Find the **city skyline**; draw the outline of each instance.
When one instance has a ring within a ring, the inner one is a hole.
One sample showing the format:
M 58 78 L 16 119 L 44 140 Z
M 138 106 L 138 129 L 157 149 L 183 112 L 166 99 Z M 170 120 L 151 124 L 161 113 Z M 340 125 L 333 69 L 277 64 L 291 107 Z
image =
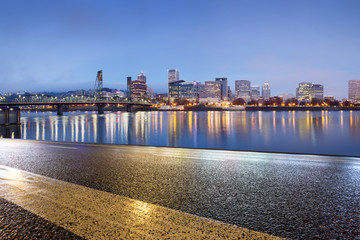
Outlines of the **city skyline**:
M 360 5 L 359 1 L 304 1 L 300 2 L 276 1 L 229 1 L 224 3 L 219 1 L 175 2 L 154 1 L 151 4 L 145 1 L 134 1 L 130 3 L 120 3 L 113 1 L 104 1 L 82 2 L 68 1 L 60 3 L 41 1 L 30 3 L 26 1 L 4 2 L 3 7 L 8 10 L 0 17 L 0 52 L 0 94 L 15 91 L 61 91 L 92 88 L 95 80 L 94 72 L 100 69 L 104 69 L 104 83 L 108 88 L 126 89 L 126 76 L 136 76 L 142 71 L 146 74 L 148 85 L 158 93 L 166 93 L 168 78 L 166 70 L 176 68 L 181 70 L 180 78 L 188 82 L 200 82 L 211 81 L 222 76 L 228 79 L 228 85 L 234 93 L 235 80 L 247 79 L 254 85 L 260 86 L 265 82 L 270 83 L 273 97 L 282 93 L 294 93 L 299 82 L 314 82 L 325 86 L 325 94 L 340 99 L 348 97 L 348 80 L 360 79 L 360 70 L 357 65 L 360 59 L 360 49 L 357 43 L 360 33 L 358 26 L 360 18 L 356 11 Z

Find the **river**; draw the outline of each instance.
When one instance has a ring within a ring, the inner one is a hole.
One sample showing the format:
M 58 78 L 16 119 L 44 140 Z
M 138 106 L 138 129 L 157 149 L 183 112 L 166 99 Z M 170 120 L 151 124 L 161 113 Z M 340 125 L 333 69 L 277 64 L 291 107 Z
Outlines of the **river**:
M 298 112 L 294 111 L 274 112 L 219 111 L 199 112 L 191 112 L 177 111 L 171 112 L 155 111 L 153 112 L 139 112 L 131 113 L 125 112 L 107 113 L 99 115 L 95 112 L 72 112 L 64 113 L 64 116 L 58 116 L 53 112 L 21 112 L 21 126 L 0 127 L 0 137 L 5 137 L 49 141 L 81 142 L 96 143 L 123 144 L 165 146 L 196 148 L 206 148 L 240 150 L 300 153 L 360 156 L 360 149 L 358 145 L 360 138 L 360 112 L 352 111 L 336 111 Z

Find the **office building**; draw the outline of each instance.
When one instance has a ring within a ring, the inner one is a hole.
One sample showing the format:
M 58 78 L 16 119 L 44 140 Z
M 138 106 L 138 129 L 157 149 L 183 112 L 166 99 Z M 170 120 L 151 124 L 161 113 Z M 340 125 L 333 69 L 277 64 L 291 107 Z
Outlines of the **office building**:
M 258 100 L 260 97 L 260 87 L 256 85 L 252 86 L 251 85 L 250 92 L 251 100 Z
M 246 102 L 250 101 L 250 81 L 246 80 L 236 80 L 235 83 L 235 98 L 243 98 L 245 101 Z
M 176 69 L 171 69 L 169 70 L 168 71 L 168 83 L 177 82 L 179 81 L 179 71 Z
M 221 83 L 218 81 L 205 81 L 205 85 L 201 84 L 199 88 L 199 102 L 206 102 L 213 103 L 217 103 L 221 101 Z
M 303 83 L 299 83 L 299 87 L 296 90 L 296 99 L 300 101 L 310 102 L 311 100 L 315 98 L 321 100 L 323 100 L 324 93 L 324 89 L 323 85 L 311 83 L 309 82 L 301 82 Z
M 311 99 L 315 98 L 319 100 L 323 100 L 324 96 L 324 86 L 319 84 L 313 84 L 311 88 Z
M 348 84 L 349 98 L 352 101 L 358 101 L 356 100 L 360 99 L 360 80 L 349 80 Z
M 181 86 L 181 99 L 185 99 L 191 102 L 197 102 L 199 98 L 199 88 L 200 84 L 201 83 L 193 81 L 195 82 L 187 83 L 183 83 Z
M 220 82 L 221 86 L 221 100 L 226 101 L 228 100 L 228 89 L 227 78 L 216 78 L 215 81 Z
M 262 86 L 262 98 L 265 100 L 269 100 L 271 96 L 271 92 L 270 85 L 269 83 L 264 83 Z
M 146 77 L 143 72 L 142 74 L 138 75 L 138 79 L 134 81 L 131 81 L 131 77 L 127 77 L 128 96 L 129 99 L 133 100 L 137 100 L 146 99 L 147 95 L 147 90 Z M 129 97 L 130 94 L 130 99 Z
M 299 83 L 299 85 L 297 89 L 296 90 L 296 99 L 300 101 L 310 102 L 311 101 L 312 83 L 308 82 L 301 82 L 303 83 Z
M 176 81 L 170 82 L 168 84 L 168 94 L 169 100 L 170 102 L 174 102 L 176 99 L 180 99 L 181 97 L 181 90 L 182 84 L 186 81 L 182 80 L 178 80 L 180 81 Z
M 144 73 L 142 71 L 138 76 L 137 80 L 142 81 L 146 83 L 146 77 Z

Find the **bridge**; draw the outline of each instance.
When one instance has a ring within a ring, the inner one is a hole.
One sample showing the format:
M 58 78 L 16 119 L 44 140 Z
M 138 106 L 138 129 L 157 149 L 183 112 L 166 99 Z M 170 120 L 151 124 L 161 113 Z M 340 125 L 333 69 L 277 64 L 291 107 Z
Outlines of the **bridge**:
M 146 107 L 150 107 L 152 104 L 142 101 L 137 102 L 133 101 L 117 101 L 112 99 L 106 100 L 87 100 L 81 101 L 77 100 L 71 101 L 67 100 L 67 101 L 63 99 L 59 101 L 54 101 L 58 99 L 55 99 L 52 101 L 26 101 L 23 99 L 25 101 L 0 102 L 0 125 L 16 124 L 20 123 L 20 107 L 25 106 L 52 106 L 56 107 L 57 111 L 57 115 L 62 116 L 66 106 L 75 105 L 88 105 L 97 106 L 98 110 L 98 114 L 103 114 L 105 106 L 125 106 L 126 112 L 131 112 L 134 106 Z
M 103 114 L 105 106 L 112 105 L 120 105 L 125 106 L 127 112 L 131 112 L 132 108 L 135 106 L 151 107 L 151 104 L 142 99 L 131 101 L 118 96 L 111 96 L 113 97 L 104 96 L 103 91 L 103 77 L 102 70 L 97 72 L 93 96 L 88 96 L 84 95 L 78 96 L 76 95 L 66 96 L 60 99 L 54 96 L 50 96 L 43 94 L 28 94 L 30 93 L 16 95 L 8 97 L 0 96 L 0 125 L 6 125 L 14 123 L 20 123 L 20 108 L 23 106 L 55 106 L 57 109 L 57 115 L 63 115 L 65 106 L 76 105 L 90 105 L 97 106 L 99 114 Z

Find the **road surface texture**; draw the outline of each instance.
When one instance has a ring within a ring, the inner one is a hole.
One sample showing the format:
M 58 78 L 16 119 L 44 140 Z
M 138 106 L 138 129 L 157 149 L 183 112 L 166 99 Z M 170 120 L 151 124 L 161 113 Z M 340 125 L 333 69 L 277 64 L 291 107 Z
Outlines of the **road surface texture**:
M 47 221 L 40 226 L 63 227 L 56 230 L 62 234 L 75 234 L 74 238 L 82 237 L 92 239 L 120 237 L 121 238 L 186 238 L 190 239 L 219 238 L 269 239 L 279 237 L 291 239 L 360 239 L 360 158 L 247 152 L 139 146 L 42 142 L 18 140 L 0 140 L 0 196 L 6 203 L 12 202 L 21 210 L 40 217 L 36 221 Z

